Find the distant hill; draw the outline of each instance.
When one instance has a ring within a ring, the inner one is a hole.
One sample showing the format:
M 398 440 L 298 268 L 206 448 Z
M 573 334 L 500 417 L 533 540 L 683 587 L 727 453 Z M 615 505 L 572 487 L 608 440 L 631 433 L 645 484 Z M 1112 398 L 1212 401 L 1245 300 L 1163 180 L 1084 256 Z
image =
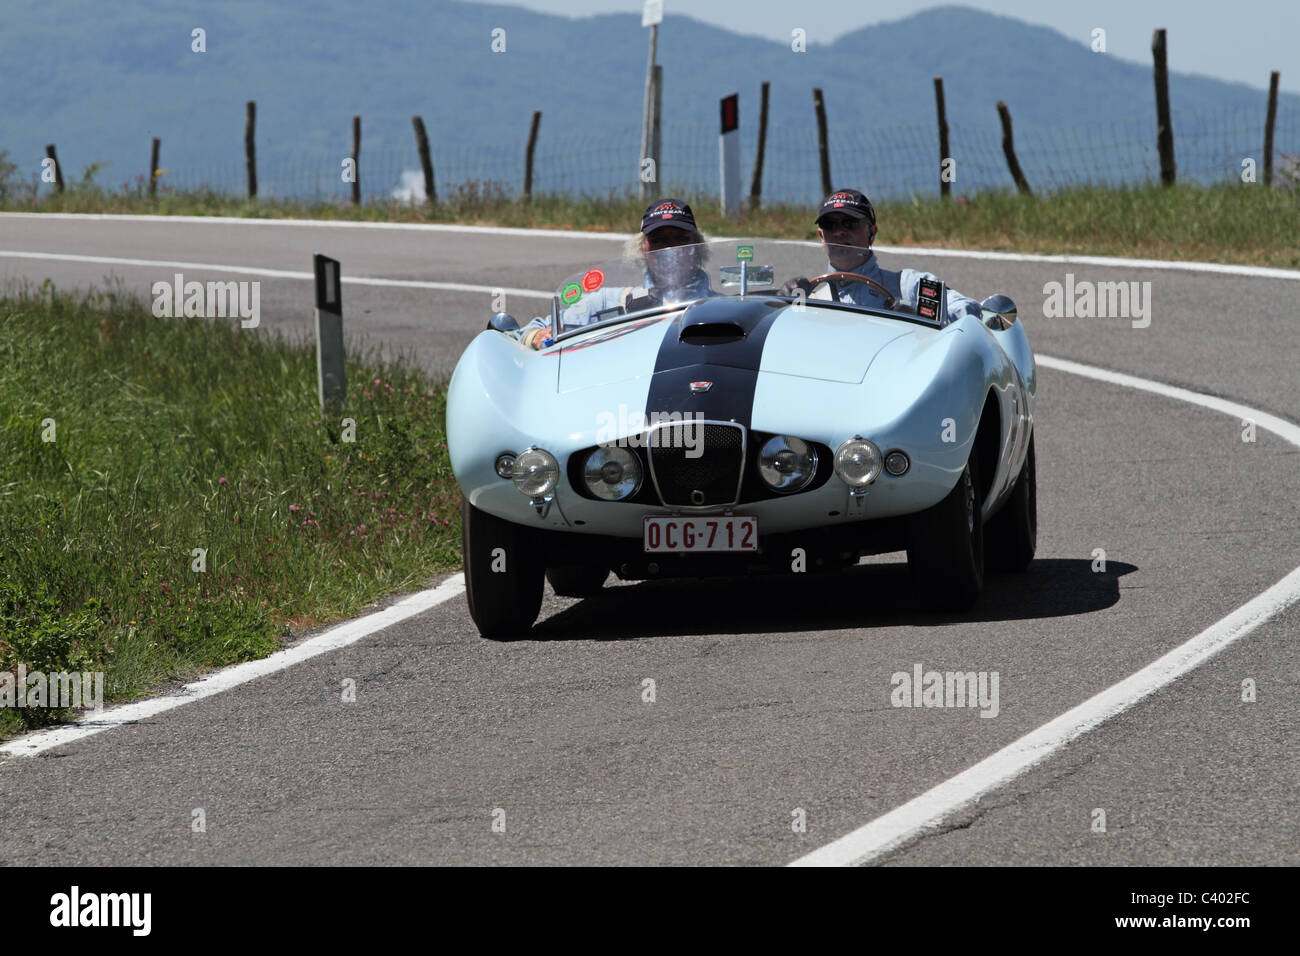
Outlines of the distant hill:
M 258 101 L 258 159 L 263 194 L 343 193 L 338 164 L 349 150 L 351 116 L 363 116 L 362 181 L 366 195 L 387 195 L 417 163 L 410 118 L 421 113 L 429 127 L 440 190 L 472 178 L 519 187 L 527 129 L 533 109 L 543 110 L 535 189 L 602 192 L 632 184 L 638 155 L 647 36 L 636 15 L 603 15 L 576 21 L 517 8 L 434 0 L 390 0 L 374 6 L 339 0 L 269 4 L 147 0 L 6 0 L 0 55 L 11 81 L 0 128 L 0 150 L 33 172 L 51 140 L 72 178 L 93 159 L 110 163 L 99 181 L 115 186 L 146 173 L 150 136 L 162 137 L 163 183 L 242 189 L 244 102 Z M 811 201 L 819 191 L 811 88 L 825 89 L 835 180 L 886 194 L 933 190 L 938 156 L 932 76 L 944 75 L 960 192 L 1008 185 L 994 103 L 1007 100 L 1029 181 L 1043 186 L 1087 179 L 1121 182 L 1153 174 L 1155 136 L 1151 68 L 1090 52 L 1083 39 L 967 8 L 946 7 L 859 31 L 795 54 L 787 37 L 765 39 L 737 35 L 677 14 L 665 17 L 658 48 L 665 73 L 663 179 L 670 185 L 716 189 L 718 98 L 740 92 L 746 182 L 751 168 L 760 82 L 773 84 L 764 196 Z M 1266 98 L 1260 89 L 1175 73 L 1170 81 L 1181 173 L 1205 179 L 1234 172 L 1242 155 L 1259 154 Z M 1282 96 L 1277 149 L 1300 152 L 1300 95 Z M 207 53 L 191 53 L 191 29 L 206 29 Z M 493 29 L 505 29 L 505 53 L 491 52 Z

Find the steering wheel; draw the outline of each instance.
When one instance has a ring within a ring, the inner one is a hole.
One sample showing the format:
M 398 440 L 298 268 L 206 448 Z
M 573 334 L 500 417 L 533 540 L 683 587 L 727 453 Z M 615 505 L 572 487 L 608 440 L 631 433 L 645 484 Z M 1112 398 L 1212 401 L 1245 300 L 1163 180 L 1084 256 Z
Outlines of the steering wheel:
M 879 282 L 868 277 L 857 273 L 841 271 L 835 271 L 822 274 L 807 280 L 813 288 L 824 282 L 828 284 L 833 301 L 840 302 L 838 289 L 832 280 L 847 281 L 854 281 L 866 284 L 881 293 L 884 298 L 884 308 L 893 309 L 897 301 L 891 292 Z

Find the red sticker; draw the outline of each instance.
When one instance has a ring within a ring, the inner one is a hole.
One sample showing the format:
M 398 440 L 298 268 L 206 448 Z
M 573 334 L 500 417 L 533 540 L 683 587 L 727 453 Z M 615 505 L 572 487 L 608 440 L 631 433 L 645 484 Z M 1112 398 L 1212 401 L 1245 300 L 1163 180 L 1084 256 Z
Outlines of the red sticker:
M 591 269 L 583 276 L 581 284 L 584 291 L 588 293 L 594 292 L 601 287 L 604 281 L 605 277 L 604 273 L 598 269 Z

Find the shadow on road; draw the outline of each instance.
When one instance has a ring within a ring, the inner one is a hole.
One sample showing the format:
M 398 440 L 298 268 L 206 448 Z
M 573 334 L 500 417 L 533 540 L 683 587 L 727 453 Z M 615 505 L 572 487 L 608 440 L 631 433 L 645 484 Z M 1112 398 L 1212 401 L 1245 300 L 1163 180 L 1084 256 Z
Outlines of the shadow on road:
M 1025 574 L 987 575 L 984 593 L 975 608 L 963 613 L 938 613 L 926 609 L 923 598 L 914 592 L 905 563 L 859 565 L 838 573 L 650 581 L 624 586 L 606 586 L 603 592 L 538 622 L 528 638 L 552 640 L 613 640 L 664 635 L 783 632 L 916 625 L 939 625 L 1061 617 L 1103 610 L 1119 602 L 1119 578 L 1138 569 L 1130 564 L 1108 561 L 1105 572 L 1094 572 L 1088 559 L 1037 559 Z

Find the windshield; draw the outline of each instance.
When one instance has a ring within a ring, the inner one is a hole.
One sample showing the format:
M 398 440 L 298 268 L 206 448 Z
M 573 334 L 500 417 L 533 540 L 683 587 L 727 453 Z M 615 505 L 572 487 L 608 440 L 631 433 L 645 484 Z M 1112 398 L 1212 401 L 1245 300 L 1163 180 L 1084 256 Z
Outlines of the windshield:
M 559 334 L 572 333 L 590 325 L 713 296 L 766 295 L 780 295 L 783 284 L 793 279 L 809 279 L 830 272 L 850 269 L 865 260 L 868 250 L 834 246 L 831 252 L 836 265 L 829 264 L 827 251 L 818 244 L 788 240 L 760 239 L 719 240 L 642 252 L 636 238 L 621 258 L 588 266 L 567 276 L 555 290 L 554 307 L 559 316 Z M 824 284 L 811 297 L 831 299 Z

